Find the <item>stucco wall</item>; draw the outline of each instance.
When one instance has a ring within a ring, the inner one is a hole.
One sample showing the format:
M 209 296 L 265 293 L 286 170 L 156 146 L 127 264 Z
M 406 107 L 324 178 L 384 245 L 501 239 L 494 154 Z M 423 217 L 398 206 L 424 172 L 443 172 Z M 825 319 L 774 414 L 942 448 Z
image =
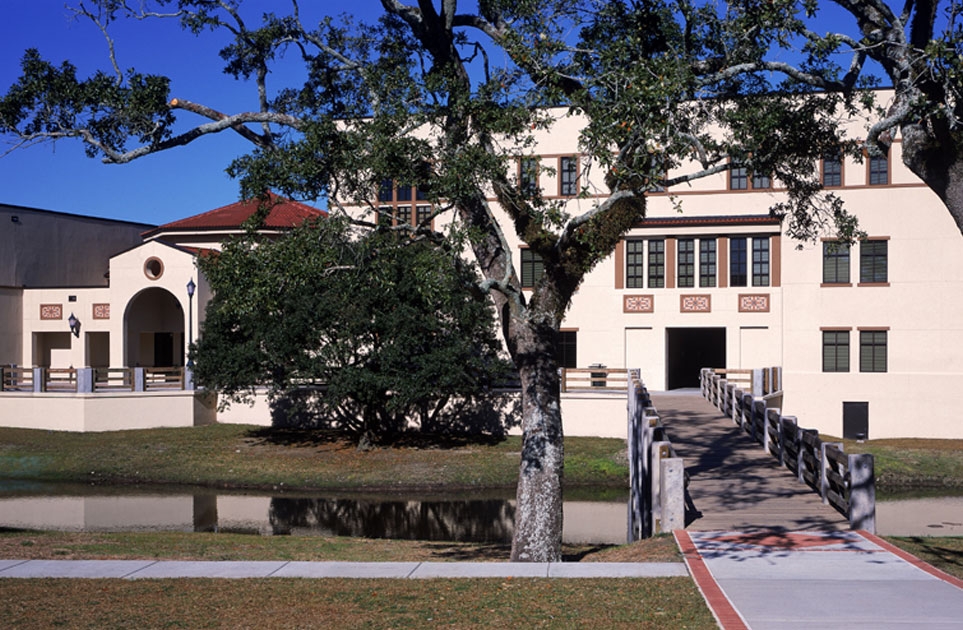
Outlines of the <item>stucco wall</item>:
M 22 357 L 22 340 L 20 327 L 23 320 L 23 290 L 19 288 L 5 287 L 0 287 L 0 339 L 0 365 L 18 364 Z

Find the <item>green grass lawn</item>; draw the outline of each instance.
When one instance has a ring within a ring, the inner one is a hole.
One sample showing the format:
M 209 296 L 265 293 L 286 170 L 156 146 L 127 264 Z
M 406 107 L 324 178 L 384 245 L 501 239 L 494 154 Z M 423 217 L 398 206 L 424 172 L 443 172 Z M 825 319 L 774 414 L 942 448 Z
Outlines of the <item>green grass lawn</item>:
M 869 453 L 874 455 L 874 461 L 877 487 L 890 488 L 953 487 L 963 489 L 963 440 L 945 440 L 908 438 L 869 440 L 861 443 L 829 436 L 820 436 L 826 441 L 843 441 L 846 453 Z
M 215 425 L 204 427 L 85 433 L 0 428 L 0 479 L 102 482 L 195 484 L 218 487 L 254 488 L 395 490 L 404 488 L 447 489 L 514 486 L 517 480 L 521 439 L 515 435 L 499 441 L 434 440 L 418 439 L 393 447 L 361 452 L 351 443 L 327 432 L 273 431 L 241 425 Z M 570 437 L 566 439 L 565 484 L 627 486 L 628 472 L 624 439 Z
M 692 581 L 687 578 L 653 579 L 553 579 L 399 580 L 330 579 L 326 580 L 264 579 L 223 580 L 199 579 L 159 580 L 6 580 L 0 599 L 0 618 L 5 628 L 32 629 L 67 628 L 125 629 L 134 628 L 219 628 L 242 629 L 335 628 L 339 630 L 359 628 L 518 628 L 681 629 L 715 629 L 715 622 Z
M 11 559 L 145 559 L 190 560 L 381 561 L 508 561 L 510 554 L 510 544 L 445 542 L 356 538 L 352 537 L 266 536 L 219 533 L 163 532 L 110 533 L 92 532 L 65 532 L 0 529 L 0 558 Z M 672 536 L 664 535 L 626 545 L 563 545 L 563 560 L 589 562 L 682 562 Z
M 924 561 L 956 577 L 963 579 L 963 537 L 885 537 L 886 540 L 912 554 Z

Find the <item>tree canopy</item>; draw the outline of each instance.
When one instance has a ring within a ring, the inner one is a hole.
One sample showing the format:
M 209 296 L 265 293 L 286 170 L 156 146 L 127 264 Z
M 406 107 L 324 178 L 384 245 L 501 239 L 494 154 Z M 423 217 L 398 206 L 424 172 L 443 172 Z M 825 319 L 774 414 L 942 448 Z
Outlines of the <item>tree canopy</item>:
M 113 70 L 80 80 L 68 61 L 58 66 L 28 50 L 21 78 L 0 101 L 0 127 L 22 144 L 73 136 L 108 163 L 124 163 L 226 131 L 238 133 L 253 145 L 250 154 L 232 160 L 228 171 L 239 179 L 244 197 L 270 188 L 296 198 L 327 198 L 330 208 L 365 207 L 367 216 L 351 215 L 356 226 L 411 236 L 400 242 L 466 242 L 482 276 L 476 288 L 495 304 L 508 351 L 521 377 L 523 438 L 513 559 L 554 561 L 560 555 L 563 443 L 554 336 L 582 279 L 645 214 L 647 193 L 739 167 L 776 177 L 786 188 L 772 208 L 792 235 L 808 238 L 830 228 L 850 238 L 858 228 L 837 197 L 821 189 L 816 164 L 825 155 L 885 149 L 898 126 L 904 137 L 904 160 L 938 193 L 962 227 L 958 125 L 960 44 L 957 2 L 944 3 L 947 16 L 937 21 L 939 2 L 906 2 L 899 15 L 880 0 L 838 0 L 856 19 L 859 33 L 814 33 L 807 22 L 820 8 L 814 0 L 738 0 L 721 4 L 683 0 L 480 0 L 469 7 L 456 0 L 380 0 L 385 14 L 376 24 L 361 24 L 347 17 L 303 25 L 296 1 L 288 14 L 265 13 L 256 24 L 235 0 L 157 0 L 153 11 L 115 0 L 83 3 L 78 10 L 108 32 L 113 21 L 166 15 L 197 35 L 224 36 L 223 71 L 253 84 L 252 107 L 223 113 L 169 92 L 168 78 L 121 71 L 110 48 Z M 607 189 L 602 196 L 583 196 L 580 209 L 544 197 L 509 174 L 515 159 L 533 145 L 535 133 L 551 128 L 554 116 L 583 116 L 578 145 L 586 169 L 601 169 Z M 415 225 L 379 221 L 375 192 L 385 179 L 416 186 L 435 210 Z M 893 81 L 896 95 L 865 138 L 849 136 L 840 122 L 873 107 L 865 59 L 877 59 Z M 545 272 L 530 294 L 522 291 L 506 235 L 512 233 L 541 258 Z M 284 53 L 301 57 L 307 78 L 301 84 L 269 89 L 270 69 Z M 185 113 L 205 120 L 185 130 L 175 123 Z M 433 217 L 450 216 L 446 232 L 433 230 Z M 500 222 L 487 199 L 493 195 L 508 219 Z
M 280 237 L 264 238 L 255 233 L 226 243 L 221 253 L 200 258 L 200 266 L 214 293 L 195 352 L 197 382 L 237 402 L 249 399 L 259 386 L 267 388 L 275 407 L 275 424 L 336 428 L 356 437 L 363 446 L 387 441 L 414 427 L 430 433 L 451 432 L 504 433 L 511 408 L 494 390 L 509 381 L 512 367 L 501 357 L 490 304 L 474 298 L 470 289 L 477 284 L 476 275 L 461 257 L 424 241 L 399 247 L 393 234 L 374 233 L 353 238 L 345 220 L 335 217 L 301 227 Z

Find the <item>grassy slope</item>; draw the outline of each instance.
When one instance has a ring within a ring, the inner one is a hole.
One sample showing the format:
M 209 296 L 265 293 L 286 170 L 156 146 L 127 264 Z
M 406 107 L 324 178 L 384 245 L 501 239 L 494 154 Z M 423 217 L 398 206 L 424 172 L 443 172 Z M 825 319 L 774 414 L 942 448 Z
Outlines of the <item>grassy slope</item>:
M 149 482 L 196 484 L 227 487 L 268 488 L 276 487 L 314 489 L 323 488 L 357 489 L 511 487 L 516 483 L 520 452 L 520 437 L 510 437 L 500 442 L 470 443 L 459 441 L 414 443 L 360 453 L 352 444 L 325 433 L 270 432 L 237 425 L 216 425 L 185 429 L 161 429 L 80 434 L 21 429 L 0 428 L 0 478 L 39 480 Z M 566 484 L 628 485 L 624 439 L 566 438 Z
M 963 488 L 963 440 L 947 440 L 908 438 L 872 440 L 861 443 L 829 436 L 822 436 L 825 441 L 843 441 L 847 453 L 870 453 L 874 455 L 877 486 L 889 488 L 914 487 L 950 487 Z

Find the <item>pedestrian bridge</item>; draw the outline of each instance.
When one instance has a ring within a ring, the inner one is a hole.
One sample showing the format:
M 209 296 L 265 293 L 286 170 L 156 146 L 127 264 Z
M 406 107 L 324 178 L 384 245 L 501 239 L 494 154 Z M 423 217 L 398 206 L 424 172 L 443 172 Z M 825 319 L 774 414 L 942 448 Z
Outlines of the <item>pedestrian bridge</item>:
M 847 519 L 829 505 L 823 504 L 820 495 L 803 483 L 760 445 L 703 397 L 698 389 L 692 389 L 650 394 L 653 407 L 657 409 L 668 436 L 678 456 L 683 458 L 692 503 L 686 514 L 686 528 L 700 530 L 797 530 L 802 529 L 835 530 L 849 527 Z

